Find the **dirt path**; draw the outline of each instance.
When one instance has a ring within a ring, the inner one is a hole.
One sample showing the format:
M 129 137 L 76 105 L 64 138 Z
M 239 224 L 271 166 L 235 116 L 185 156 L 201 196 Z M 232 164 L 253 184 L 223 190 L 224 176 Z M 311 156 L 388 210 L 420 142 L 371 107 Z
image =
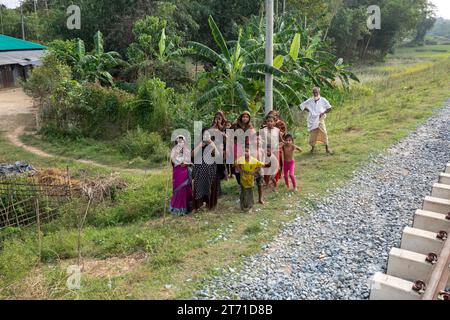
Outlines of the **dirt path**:
M 40 149 L 25 144 L 19 139 L 26 131 L 35 129 L 35 118 L 36 110 L 33 106 L 33 100 L 25 94 L 21 88 L 10 89 L 0 90 L 0 131 L 5 132 L 7 138 L 12 144 L 29 152 L 35 155 L 46 158 L 57 158 L 69 161 L 75 161 L 84 164 L 98 167 L 113 171 L 141 174 L 159 172 L 162 170 L 156 169 L 147 170 L 137 169 L 128 169 L 104 165 L 94 161 L 81 159 L 74 159 L 50 154 Z
M 10 131 L 7 131 L 6 136 L 9 141 L 14 145 L 18 147 L 22 148 L 29 152 L 34 154 L 40 156 L 40 157 L 53 158 L 54 156 L 43 151 L 37 148 L 25 145 L 20 139 L 20 136 L 24 134 L 25 132 L 25 127 L 21 126 L 20 126 L 15 129 Z

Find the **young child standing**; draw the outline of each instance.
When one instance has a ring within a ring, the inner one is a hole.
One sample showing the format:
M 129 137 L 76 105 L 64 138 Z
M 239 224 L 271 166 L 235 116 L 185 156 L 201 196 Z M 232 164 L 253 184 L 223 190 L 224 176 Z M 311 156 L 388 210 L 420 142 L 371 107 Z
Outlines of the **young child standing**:
M 278 163 L 278 157 L 274 154 L 271 151 L 270 146 L 267 150 L 265 161 L 265 168 L 271 168 L 273 163 Z M 278 174 L 278 170 L 275 174 L 269 175 L 265 174 L 263 177 L 266 189 L 267 188 L 271 185 L 269 184 L 272 183 L 272 191 L 275 191 L 275 189 L 277 185 L 276 176 Z
M 263 205 L 265 204 L 263 200 L 263 175 L 262 168 L 258 168 L 255 174 L 255 179 L 257 187 L 258 193 L 258 203 Z M 265 157 L 261 144 L 261 141 L 260 136 L 257 136 L 257 160 L 264 163 Z
M 272 169 L 276 170 L 273 179 L 269 179 L 274 182 L 274 186 L 276 189 L 277 184 L 281 177 L 282 153 L 281 145 L 283 141 L 280 130 L 276 126 L 276 118 L 271 115 L 266 116 L 265 124 L 266 126 L 260 131 L 262 138 L 262 142 L 266 149 L 271 149 L 272 153 L 278 158 L 278 167 Z M 268 180 L 266 177 L 266 184 Z
M 253 191 L 255 183 L 255 176 L 259 168 L 263 167 L 264 163 L 260 162 L 255 158 L 250 155 L 249 148 L 245 148 L 245 155 L 241 157 L 236 160 L 236 164 L 239 169 L 240 175 L 240 184 L 241 188 L 240 197 L 240 207 L 242 211 L 247 212 L 251 211 L 254 204 L 254 198 Z
M 285 141 L 283 145 L 284 165 L 284 176 L 286 185 L 288 189 L 290 188 L 289 183 L 289 178 L 291 179 L 294 191 L 297 191 L 297 184 L 295 176 L 295 165 L 294 154 L 297 149 L 301 153 L 302 149 L 294 144 L 293 137 L 291 134 L 285 134 Z
M 227 179 L 231 179 L 233 175 L 233 164 L 230 164 L 226 163 L 226 159 L 229 157 L 227 156 L 233 152 L 233 144 L 229 145 L 225 143 L 225 157 L 226 169 Z M 231 121 L 226 121 L 225 124 L 225 138 L 226 136 L 226 130 L 230 129 L 232 128 L 232 124 Z

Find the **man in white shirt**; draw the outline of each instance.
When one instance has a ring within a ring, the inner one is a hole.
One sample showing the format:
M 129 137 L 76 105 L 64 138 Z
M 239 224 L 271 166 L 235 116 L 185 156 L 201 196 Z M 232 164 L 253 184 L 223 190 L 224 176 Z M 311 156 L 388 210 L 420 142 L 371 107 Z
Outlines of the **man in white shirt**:
M 330 112 L 332 108 L 328 100 L 320 96 L 320 88 L 316 87 L 313 90 L 313 97 L 302 103 L 300 107 L 303 112 L 305 110 L 309 113 L 307 118 L 308 130 L 310 133 L 309 143 L 312 147 L 311 152 L 312 154 L 314 152 L 316 144 L 324 144 L 326 148 L 327 153 L 331 154 L 332 152 L 329 148 L 328 141 L 328 137 L 325 123 L 326 113 Z

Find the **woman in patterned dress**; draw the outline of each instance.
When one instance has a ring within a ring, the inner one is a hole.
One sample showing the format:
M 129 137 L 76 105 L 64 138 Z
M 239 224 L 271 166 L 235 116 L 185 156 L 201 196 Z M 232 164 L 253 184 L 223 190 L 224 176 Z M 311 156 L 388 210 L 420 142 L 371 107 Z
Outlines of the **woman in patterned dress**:
M 214 143 L 211 139 L 210 133 L 205 129 L 203 131 L 203 141 L 192 152 L 194 159 L 198 153 L 201 152 L 201 164 L 194 164 L 194 189 L 193 210 L 198 210 L 203 207 L 205 203 L 208 210 L 212 210 L 217 206 L 218 190 L 217 165 L 212 158 L 218 151 Z M 212 153 L 204 151 L 210 146 L 214 149 Z

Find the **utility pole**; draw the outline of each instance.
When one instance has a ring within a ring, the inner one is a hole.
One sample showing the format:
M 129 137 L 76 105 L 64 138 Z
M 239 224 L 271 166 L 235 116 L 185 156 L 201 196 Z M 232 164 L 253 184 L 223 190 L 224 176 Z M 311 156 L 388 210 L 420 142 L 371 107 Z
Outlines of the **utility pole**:
M 45 6 L 47 17 L 49 15 L 48 2 L 47 0 L 44 0 L 45 4 Z
M 283 0 L 283 3 L 282 10 L 283 16 L 286 12 L 286 0 Z
M 265 55 L 266 55 L 265 63 L 270 66 L 273 66 L 273 43 L 274 21 L 274 0 L 266 0 L 266 51 Z M 267 114 L 273 110 L 273 75 L 268 73 L 267 72 L 265 79 L 265 113 Z
M 35 31 L 36 39 L 39 40 L 39 30 L 38 32 L 39 26 L 38 22 L 37 7 L 37 0 L 33 0 L 34 7 L 35 23 Z
M 22 37 L 24 41 L 25 39 L 25 29 L 24 24 L 23 7 L 23 3 L 24 2 L 20 1 L 20 8 L 21 16 L 22 32 Z
M 4 34 L 3 16 L 3 4 L 0 3 L 0 19 L 1 29 L 1 33 Z

